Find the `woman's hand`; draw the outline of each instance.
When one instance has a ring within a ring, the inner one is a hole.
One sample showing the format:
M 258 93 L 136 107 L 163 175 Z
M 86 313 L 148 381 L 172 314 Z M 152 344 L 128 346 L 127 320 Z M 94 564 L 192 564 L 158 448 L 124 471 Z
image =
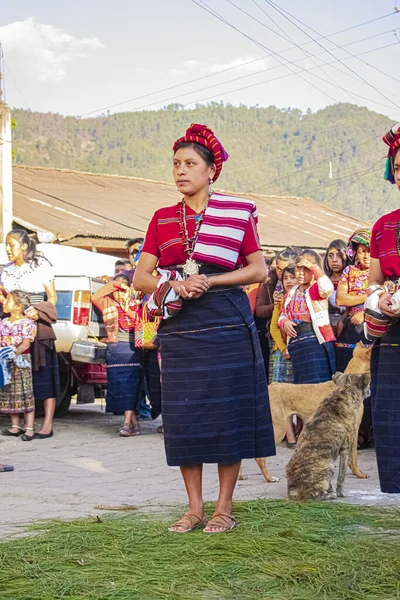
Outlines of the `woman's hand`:
M 282 354 L 285 359 L 290 360 L 290 355 L 287 348 L 283 351 L 283 353 Z
M 350 321 L 354 326 L 363 324 L 364 320 L 364 315 L 363 311 L 359 311 L 355 313 L 350 317 Z
M 170 281 L 170 284 L 174 291 L 179 294 L 182 298 L 186 299 L 199 298 L 202 294 L 208 290 L 209 286 L 209 281 L 205 275 L 192 275 L 187 279 L 183 281 Z
M 293 338 L 297 337 L 297 333 L 295 328 L 296 326 L 296 324 L 289 320 L 286 320 L 284 323 L 283 329 L 289 338 Z
M 391 296 L 389 293 L 385 293 L 380 296 L 378 306 L 382 313 L 389 317 L 394 318 L 399 318 L 400 316 L 393 311 L 391 301 Z

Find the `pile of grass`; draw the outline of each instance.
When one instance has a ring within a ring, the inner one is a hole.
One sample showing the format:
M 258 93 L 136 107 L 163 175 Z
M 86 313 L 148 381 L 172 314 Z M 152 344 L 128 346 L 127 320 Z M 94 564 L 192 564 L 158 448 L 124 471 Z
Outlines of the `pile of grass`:
M 389 600 L 400 597 L 400 514 L 398 510 L 360 507 L 342 504 L 312 503 L 293 504 L 281 500 L 236 503 L 235 512 L 239 525 L 236 530 L 224 535 L 205 535 L 200 531 L 179 535 L 167 533 L 166 526 L 174 516 L 134 514 L 127 516 L 107 516 L 70 522 L 49 522 L 41 533 L 0 544 L 0 600 L 82 600 L 317 600 Z

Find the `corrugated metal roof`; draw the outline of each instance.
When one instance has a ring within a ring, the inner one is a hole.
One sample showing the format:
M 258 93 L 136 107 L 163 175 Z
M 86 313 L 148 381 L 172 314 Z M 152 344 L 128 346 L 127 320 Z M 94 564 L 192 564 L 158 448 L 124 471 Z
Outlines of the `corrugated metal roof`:
M 98 245 L 104 247 L 122 247 L 126 238 L 143 236 L 156 209 L 179 202 L 180 195 L 172 184 L 123 176 L 87 173 L 51 168 L 19 166 L 13 166 L 14 220 L 34 230 L 52 233 L 57 240 L 76 246 Z M 256 201 L 259 212 L 259 231 L 261 243 L 266 246 L 280 247 L 290 245 L 324 248 L 332 239 L 341 238 L 346 239 L 356 228 L 370 225 L 306 197 L 287 197 L 250 194 L 237 194 Z

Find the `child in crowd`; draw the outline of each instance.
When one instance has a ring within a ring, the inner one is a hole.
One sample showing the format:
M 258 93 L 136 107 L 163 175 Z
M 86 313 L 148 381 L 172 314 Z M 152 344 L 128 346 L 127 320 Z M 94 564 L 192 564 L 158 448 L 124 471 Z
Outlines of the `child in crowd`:
M 287 338 L 280 328 L 278 324 L 279 319 L 282 309 L 283 300 L 275 303 L 272 316 L 270 328 L 270 334 L 274 344 L 272 348 L 271 357 L 271 370 L 272 376 L 269 383 L 280 382 L 293 383 L 293 375 L 292 364 L 287 345 Z M 288 266 L 283 270 L 282 277 L 282 282 L 285 295 L 297 284 L 297 280 L 295 276 L 295 270 L 294 266 Z M 286 443 L 289 448 L 294 448 L 296 444 L 296 438 L 293 427 L 292 416 L 288 417 L 288 428 L 286 436 Z
M 9 293 L 5 299 L 3 307 L 5 313 L 9 314 L 8 318 L 3 319 L 0 323 L 0 343 L 2 348 L 11 347 L 14 351 L 8 358 L 8 368 L 12 381 L 0 389 L 0 413 L 11 415 L 11 428 L 2 430 L 3 435 L 18 437 L 20 434 L 23 441 L 31 441 L 34 436 L 34 414 L 35 404 L 33 392 L 30 346 L 36 336 L 36 324 L 29 318 L 24 316 L 31 304 L 29 294 L 18 290 Z M 24 415 L 25 427 L 20 426 L 20 414 Z
M 330 323 L 328 309 L 328 299 L 333 290 L 333 285 L 328 276 L 323 273 L 321 257 L 313 250 L 305 250 L 299 254 L 295 262 L 295 273 L 298 284 L 289 291 L 284 298 L 283 307 L 278 323 L 289 339 L 288 350 L 292 361 L 294 383 L 317 383 L 330 380 L 336 370 L 334 346 L 335 337 Z

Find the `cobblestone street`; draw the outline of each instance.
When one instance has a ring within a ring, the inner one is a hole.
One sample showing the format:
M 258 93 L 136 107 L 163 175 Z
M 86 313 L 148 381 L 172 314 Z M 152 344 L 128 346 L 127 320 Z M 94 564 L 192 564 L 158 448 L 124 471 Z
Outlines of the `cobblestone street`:
M 14 525 L 51 518 L 71 519 L 100 513 L 95 507 L 101 505 L 111 506 L 136 505 L 140 510 L 149 507 L 164 508 L 185 502 L 185 494 L 179 470 L 166 466 L 162 435 L 155 433 L 160 422 L 142 422 L 142 436 L 124 439 L 117 436 L 117 429 L 122 417 L 106 415 L 98 405 L 72 406 L 68 417 L 55 421 L 54 437 L 47 440 L 35 440 L 29 443 L 16 439 L 0 436 L 0 462 L 14 465 L 15 472 L 0 474 L 1 490 L 0 536 L 5 536 L 19 531 Z M 263 498 L 286 498 L 285 466 L 292 452 L 282 444 L 278 448 L 277 455 L 267 460 L 269 472 L 280 479 L 279 483 L 266 484 L 254 461 L 244 461 L 243 468 L 247 480 L 238 482 L 234 499 L 243 500 Z M 400 505 L 400 497 L 382 494 L 379 490 L 374 450 L 359 452 L 359 466 L 370 474 L 370 479 L 358 480 L 348 471 L 347 478 L 347 502 L 365 504 Z M 217 480 L 215 465 L 205 466 L 204 489 L 206 500 L 212 500 L 216 498 Z M 0 418 L 0 427 L 8 426 L 8 419 Z

